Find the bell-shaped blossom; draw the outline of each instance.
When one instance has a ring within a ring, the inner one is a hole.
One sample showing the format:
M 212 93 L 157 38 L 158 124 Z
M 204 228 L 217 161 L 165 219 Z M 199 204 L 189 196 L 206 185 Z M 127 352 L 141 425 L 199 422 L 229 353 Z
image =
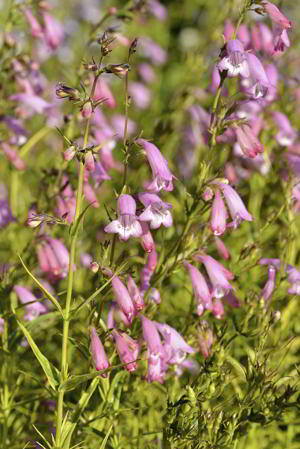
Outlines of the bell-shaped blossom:
M 136 203 L 132 196 L 125 194 L 121 194 L 117 201 L 117 209 L 118 219 L 114 220 L 104 228 L 104 231 L 108 233 L 115 233 L 119 234 L 120 240 L 127 241 L 131 237 L 141 237 L 143 233 L 141 225 L 138 220 L 136 216 Z
M 184 266 L 187 270 L 191 279 L 192 285 L 196 300 L 197 307 L 196 310 L 197 315 L 201 316 L 206 309 L 211 310 L 212 306 L 212 301 L 210 292 L 206 281 L 204 277 L 197 268 L 190 264 L 186 261 L 184 261 Z
M 112 287 L 115 297 L 117 303 L 129 322 L 130 324 L 136 312 L 134 305 L 134 304 L 126 287 L 123 283 L 118 276 L 113 276 L 111 283 Z
M 146 222 L 141 221 L 140 223 L 142 230 L 142 234 L 140 239 L 141 243 L 142 246 L 145 252 L 150 253 L 151 253 L 155 245 L 153 238 L 148 225 Z
M 174 177 L 168 167 L 168 163 L 159 150 L 155 145 L 148 141 L 140 138 L 136 142 L 143 147 L 145 151 L 150 165 L 152 170 L 153 180 L 148 186 L 147 189 L 153 192 L 157 192 L 163 189 L 167 191 L 172 191 L 173 187 L 172 180 Z
M 157 329 L 155 324 L 149 319 L 142 315 L 140 315 L 142 326 L 143 337 L 146 342 L 148 346 L 148 382 L 158 381 L 158 382 L 162 383 L 164 379 L 165 370 L 164 363 L 164 349 Z
M 100 371 L 104 370 L 110 367 L 109 362 L 103 345 L 99 337 L 95 328 L 91 326 L 90 333 L 91 337 L 91 341 L 90 350 L 92 355 L 92 359 L 96 370 Z M 108 377 L 108 373 L 104 373 L 100 375 L 103 377 L 106 378 Z
M 230 254 L 228 249 L 225 245 L 223 241 L 217 236 L 215 236 L 215 242 L 216 248 L 220 257 L 221 257 L 226 260 L 230 258 Z
M 120 333 L 115 330 L 111 331 L 116 344 L 116 347 L 121 363 L 126 364 L 124 367 L 127 371 L 131 372 L 135 371 L 137 366 L 136 362 L 139 352 L 140 347 L 138 343 L 133 339 L 123 332 Z
M 239 143 L 240 147 L 245 155 L 250 158 L 256 158 L 257 154 L 262 153 L 264 149 L 263 146 L 257 138 L 251 129 L 251 127 L 245 124 L 240 126 L 235 129 L 238 143 Z
M 264 1 L 261 4 L 261 5 L 272 21 L 273 22 L 281 27 L 285 29 L 288 29 L 292 27 L 292 23 L 288 19 L 288 18 L 284 16 L 278 8 L 273 3 L 266 0 L 262 0 Z
M 293 144 L 297 137 L 297 133 L 293 128 L 287 116 L 280 112 L 276 111 L 272 113 L 275 120 L 277 128 L 279 129 L 279 131 L 276 135 L 276 139 L 279 145 L 284 146 L 290 146 Z
M 221 298 L 233 288 L 228 281 L 233 279 L 233 274 L 222 265 L 210 256 L 203 254 L 199 254 L 194 257 L 203 263 L 205 267 L 213 288 L 212 296 L 216 298 Z
M 45 11 L 43 11 L 42 16 L 43 16 L 45 31 L 45 39 L 48 46 L 53 50 L 57 49 L 62 42 L 64 37 L 64 32 L 62 24 L 57 21 L 52 15 Z
M 227 42 L 226 47 L 225 54 L 222 58 L 218 65 L 218 69 L 221 71 L 227 70 L 228 76 L 233 77 L 240 75 L 244 77 L 249 77 L 250 74 L 247 59 L 247 54 L 244 50 L 243 44 L 237 39 L 232 39 Z
M 250 75 L 248 79 L 243 83 L 246 87 L 249 94 L 256 99 L 262 97 L 266 96 L 268 89 L 272 86 L 268 78 L 263 66 L 261 62 L 255 55 L 251 53 L 247 53 L 247 61 L 249 69 Z
M 185 358 L 187 353 L 191 354 L 196 352 L 196 349 L 187 344 L 181 335 L 172 327 L 166 324 L 162 324 L 157 322 L 154 322 L 158 330 L 163 337 L 164 341 L 165 361 L 170 364 L 177 364 L 182 362 Z
M 38 38 L 42 38 L 44 34 L 43 31 L 42 27 L 39 23 L 35 16 L 33 14 L 30 8 L 22 8 L 22 12 L 23 12 L 30 26 L 32 36 Z
M 159 66 L 163 64 L 167 61 L 167 53 L 164 49 L 151 39 L 147 37 L 148 38 L 144 37 L 140 39 L 139 40 L 139 44 L 140 42 L 139 48 L 142 53 L 147 57 L 157 66 Z
M 211 349 L 213 342 L 214 337 L 213 336 L 213 332 L 207 321 L 203 320 L 200 322 L 200 326 L 198 330 L 198 339 L 200 350 L 205 359 L 208 358 L 211 353 Z
M 139 215 L 139 220 L 142 221 L 150 222 L 150 229 L 158 229 L 162 224 L 166 227 L 172 226 L 172 215 L 170 210 L 173 206 L 169 203 L 163 202 L 158 195 L 151 193 L 146 192 L 138 194 L 139 201 L 144 205 L 146 209 Z
M 166 20 L 168 15 L 167 8 L 163 5 L 157 0 L 149 0 L 147 4 L 150 11 L 157 19 L 161 21 L 165 21 Z
M 278 25 L 274 25 L 273 28 L 274 48 L 274 52 L 283 52 L 285 49 L 290 47 L 290 42 L 287 31 L 286 29 L 282 28 Z
M 67 276 L 69 265 L 69 255 L 68 251 L 62 242 L 57 239 L 48 237 L 37 246 L 37 254 L 41 270 L 55 280 L 56 279 L 64 278 Z M 73 270 L 75 270 L 76 266 L 73 266 Z
M 127 286 L 129 293 L 130 296 L 133 302 L 136 312 L 140 312 L 144 307 L 144 301 L 139 289 L 136 284 L 133 278 L 129 275 L 128 278 L 127 282 Z
M 147 262 L 145 266 L 142 269 L 140 273 L 140 291 L 143 296 L 150 286 L 150 281 L 153 274 L 155 270 L 157 262 L 157 254 L 156 250 L 155 245 L 150 253 L 148 253 Z
M 218 236 L 224 234 L 224 233 L 226 229 L 226 225 L 227 213 L 224 202 L 222 198 L 219 190 L 217 189 L 215 193 L 215 197 L 212 205 L 211 228 L 214 235 Z
M 24 319 L 30 321 L 31 321 L 37 317 L 41 314 L 45 313 L 48 311 L 46 306 L 38 301 L 36 297 L 33 295 L 31 291 L 24 287 L 19 285 L 14 286 L 14 288 L 15 294 L 17 294 L 19 298 L 21 303 L 25 305 L 24 309 L 25 309 Z
M 150 90 L 141 83 L 139 82 L 131 82 L 130 84 L 129 82 L 128 90 L 131 97 L 137 108 L 141 109 L 145 109 L 149 106 L 151 98 L 151 94 Z
M 244 220 L 248 221 L 252 221 L 252 216 L 247 210 L 243 202 L 238 194 L 232 187 L 227 184 L 220 183 L 219 186 L 222 191 L 230 213 L 233 220 L 233 227 L 238 226 L 241 221 Z
M 272 265 L 270 264 L 268 267 L 268 278 L 267 282 L 264 287 L 263 292 L 263 297 L 265 301 L 268 301 L 271 296 L 273 291 L 274 291 L 276 282 L 276 268 Z

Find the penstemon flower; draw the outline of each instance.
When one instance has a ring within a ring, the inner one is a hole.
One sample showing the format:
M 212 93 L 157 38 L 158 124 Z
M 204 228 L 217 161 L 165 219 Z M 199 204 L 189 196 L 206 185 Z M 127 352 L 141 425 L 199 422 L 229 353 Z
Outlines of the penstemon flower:
M 207 283 L 204 277 L 197 268 L 190 264 L 186 261 L 184 261 L 184 266 L 187 270 L 191 279 L 193 289 L 196 299 L 197 308 L 196 311 L 197 315 L 201 316 L 206 309 L 212 309 L 212 303 L 211 294 L 208 287 Z
M 147 189 L 153 192 L 157 192 L 163 189 L 167 191 L 173 191 L 173 185 L 172 181 L 174 177 L 168 167 L 168 163 L 159 150 L 155 145 L 148 141 L 140 138 L 136 142 L 143 147 L 145 151 L 150 165 L 152 170 L 153 180 L 152 182 L 148 184 Z
M 234 77 L 240 75 L 247 78 L 250 74 L 247 59 L 247 54 L 244 50 L 243 44 L 237 39 L 229 40 L 226 45 L 225 55 L 223 56 L 221 60 L 218 64 L 218 68 L 221 72 L 227 69 L 228 77 Z
M 92 355 L 92 359 L 94 364 L 97 371 L 101 371 L 107 369 L 109 366 L 109 362 L 103 345 L 99 337 L 95 328 L 96 327 L 91 327 L 90 332 L 91 341 L 90 350 Z M 108 377 L 108 373 L 102 373 L 101 376 L 105 378 Z
M 142 221 L 150 222 L 150 229 L 158 229 L 162 225 L 166 227 L 172 227 L 172 215 L 170 210 L 173 206 L 169 203 L 163 202 L 158 195 L 151 193 L 147 193 L 146 192 L 138 194 L 139 201 L 147 208 L 139 215 L 139 220 Z
M 210 256 L 203 254 L 199 254 L 193 257 L 197 260 L 201 261 L 204 264 L 213 288 L 212 296 L 216 298 L 222 298 L 226 294 L 233 288 L 227 280 L 232 280 L 234 276 L 230 271 L 225 268 L 218 262 Z
M 212 205 L 211 228 L 214 235 L 218 236 L 223 234 L 226 230 L 226 225 L 227 213 L 224 202 L 222 198 L 219 190 L 217 189 L 215 193 L 215 197 Z
M 112 334 L 115 340 L 117 352 L 118 352 L 121 362 L 122 363 L 127 364 L 123 367 L 128 371 L 131 372 L 135 371 L 137 366 L 136 361 L 139 353 L 140 347 L 138 343 L 124 332 L 120 333 L 113 329 Z
M 129 323 L 131 324 L 133 317 L 136 313 L 135 307 L 134 304 L 126 287 L 123 283 L 118 276 L 113 276 L 112 280 L 111 282 L 113 291 L 117 302 L 121 310 L 125 315 Z
M 219 186 L 223 194 L 230 212 L 231 216 L 233 220 L 232 224 L 233 228 L 238 226 L 242 220 L 252 221 L 252 216 L 247 210 L 245 206 L 237 192 L 233 188 L 227 184 L 220 183 Z
M 117 209 L 118 219 L 114 220 L 108 225 L 104 229 L 105 232 L 110 233 L 115 233 L 119 234 L 120 240 L 127 241 L 131 237 L 141 237 L 143 233 L 141 225 L 138 220 L 138 218 L 136 215 L 136 203 L 132 196 L 125 194 L 119 196 L 117 203 Z

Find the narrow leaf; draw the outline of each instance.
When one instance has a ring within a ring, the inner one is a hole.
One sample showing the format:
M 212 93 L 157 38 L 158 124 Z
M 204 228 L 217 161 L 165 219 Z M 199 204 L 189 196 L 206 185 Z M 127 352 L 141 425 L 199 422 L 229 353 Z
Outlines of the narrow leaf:
M 107 433 L 99 449 L 104 449 L 105 447 L 110 434 L 113 426 L 113 424 L 111 424 L 110 428 L 109 428 Z
M 20 259 L 21 263 L 25 270 L 32 279 L 36 284 L 43 292 L 52 303 L 60 312 L 63 317 L 63 311 L 59 303 L 55 297 L 41 284 L 29 270 L 26 266 L 20 255 L 18 255 L 19 259 Z
M 51 365 L 47 358 L 43 355 L 34 341 L 29 332 L 22 323 L 17 320 L 17 322 L 19 326 L 26 338 L 37 359 L 39 362 L 47 378 L 50 385 L 54 390 L 56 389 L 56 385 L 58 385 L 58 381 L 55 379 L 54 372 L 55 368 Z
M 73 236 L 77 233 L 78 229 L 78 228 L 80 224 L 83 219 L 84 216 L 88 209 L 93 203 L 89 203 L 86 207 L 81 213 L 75 223 L 71 228 L 70 226 L 70 235 Z

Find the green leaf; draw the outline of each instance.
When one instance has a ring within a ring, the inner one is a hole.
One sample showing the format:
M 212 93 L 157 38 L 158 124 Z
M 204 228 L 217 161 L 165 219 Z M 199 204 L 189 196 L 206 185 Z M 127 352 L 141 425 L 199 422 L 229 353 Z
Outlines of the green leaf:
M 20 259 L 21 263 L 25 270 L 32 279 L 36 284 L 43 292 L 52 303 L 60 312 L 63 317 L 63 311 L 59 303 L 55 297 L 41 284 L 29 270 L 26 266 L 22 259 L 20 255 L 18 255 L 19 259 Z
M 48 360 L 41 352 L 31 336 L 29 332 L 23 324 L 17 320 L 17 322 L 19 326 L 26 338 L 37 359 L 39 362 L 46 376 L 51 387 L 55 390 L 59 382 L 56 379 L 54 373 L 56 368 L 52 366 Z
M 82 221 L 84 216 L 88 209 L 93 203 L 89 203 L 86 207 L 81 213 L 73 226 L 70 227 L 70 235 L 71 237 L 75 235 L 78 231 L 79 226 L 81 222 Z
M 99 449 L 104 449 L 105 447 L 110 434 L 113 427 L 113 424 L 111 424 L 110 428 L 109 428 L 107 433 Z
M 104 373 L 109 371 L 113 368 L 111 367 L 105 370 L 97 371 L 92 373 L 81 375 L 76 375 L 70 376 L 68 380 L 62 383 L 59 387 L 59 391 L 63 390 L 66 391 L 71 391 L 75 389 L 79 385 L 87 381 L 96 378 L 94 377 L 99 377 Z

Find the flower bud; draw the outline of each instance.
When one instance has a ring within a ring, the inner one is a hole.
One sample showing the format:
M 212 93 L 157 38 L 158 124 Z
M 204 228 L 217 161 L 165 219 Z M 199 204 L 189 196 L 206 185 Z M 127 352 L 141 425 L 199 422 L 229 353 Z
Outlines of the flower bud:
M 56 97 L 60 99 L 69 98 L 70 101 L 76 101 L 80 100 L 80 93 L 78 89 L 69 87 L 61 83 L 58 83 L 56 87 Z

